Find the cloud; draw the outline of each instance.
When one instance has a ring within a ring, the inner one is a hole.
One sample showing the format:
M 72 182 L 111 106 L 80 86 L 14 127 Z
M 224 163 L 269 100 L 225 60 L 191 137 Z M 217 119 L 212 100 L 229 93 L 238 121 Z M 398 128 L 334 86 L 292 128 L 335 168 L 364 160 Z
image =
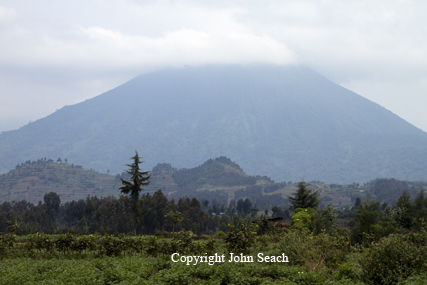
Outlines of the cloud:
M 12 20 L 16 15 L 16 11 L 12 8 L 3 6 L 0 6 L 0 24 L 3 22 L 7 22 Z
M 36 2 L 17 0 L 4 0 L 0 10 L 0 87 L 4 94 L 14 94 L 15 104 L 8 98 L 8 107 L 0 107 L 0 113 L 10 110 L 12 105 L 20 103 L 29 94 L 41 102 L 49 97 L 49 111 L 99 94 L 141 73 L 165 67 L 214 63 L 239 63 L 262 62 L 280 64 L 299 62 L 307 65 L 336 82 L 364 92 L 364 96 L 378 102 L 385 102 L 386 96 L 378 93 L 389 82 L 394 84 L 396 90 L 405 90 L 405 86 L 418 86 L 410 90 L 415 94 L 423 94 L 427 72 L 426 2 L 382 0 L 376 1 L 305 1 L 256 1 L 246 0 L 224 1 L 184 1 L 162 0 L 158 1 L 110 0 L 58 1 L 41 0 Z M 376 93 L 369 92 L 369 85 Z M 32 119 L 43 114 L 38 112 Z M 399 97 L 398 93 L 393 93 L 394 98 Z M 391 108 L 398 108 L 398 103 Z
M 59 32 L 46 28 L 38 26 L 37 30 L 27 26 L 13 29 L 7 35 L 3 35 L 3 43 L 7 40 L 9 44 L 0 49 L 0 57 L 2 61 L 11 65 L 32 66 L 48 66 L 61 68 L 96 69 L 118 69 L 135 68 L 139 66 L 160 66 L 190 64 L 254 62 L 258 61 L 282 64 L 294 61 L 293 54 L 286 45 L 267 35 L 257 35 L 236 22 L 233 18 L 233 14 L 241 12 L 235 9 L 212 11 L 206 9 L 183 6 L 175 8 L 181 11 L 183 24 L 155 35 L 134 34 L 98 26 L 80 27 L 76 26 L 67 28 Z M 203 15 L 206 20 L 199 25 L 197 23 Z M 188 15 L 189 10 L 189 18 L 194 18 L 190 24 L 184 15 Z M 168 9 L 164 10 L 166 20 L 168 21 Z M 155 6 L 154 10 L 160 13 L 159 8 Z M 178 10 L 172 14 L 180 14 Z M 146 16 L 146 10 L 141 16 Z
M 0 60 L 11 65 L 34 66 L 49 66 L 56 68 L 102 69 L 135 70 L 139 67 L 180 65 L 184 63 L 199 64 L 218 62 L 227 63 L 259 61 L 281 64 L 297 60 L 315 68 L 335 80 L 342 81 L 357 78 L 378 78 L 423 76 L 427 60 L 426 54 L 427 42 L 423 9 L 427 5 L 396 1 L 346 1 L 343 5 L 342 1 L 271 1 L 267 2 L 247 1 L 238 1 L 207 3 L 195 1 L 150 1 L 146 2 L 130 1 L 99 1 L 91 0 L 78 5 L 53 2 L 42 2 L 47 7 L 30 7 L 40 12 L 39 18 L 21 6 L 22 11 L 20 21 L 0 37 L 7 44 L 0 48 Z

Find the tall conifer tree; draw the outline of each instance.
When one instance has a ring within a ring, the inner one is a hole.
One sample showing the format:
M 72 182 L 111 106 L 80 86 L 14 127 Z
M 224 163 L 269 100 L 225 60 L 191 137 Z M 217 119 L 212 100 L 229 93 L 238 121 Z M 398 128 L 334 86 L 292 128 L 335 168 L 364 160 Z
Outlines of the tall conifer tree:
M 301 208 L 310 208 L 317 209 L 320 203 L 320 198 L 319 200 L 318 193 L 320 191 L 313 192 L 313 190 L 309 189 L 307 189 L 308 184 L 302 181 L 298 185 L 298 189 L 297 191 L 293 193 L 293 197 L 289 196 L 288 197 L 289 200 L 291 204 L 294 209 Z
M 144 214 L 141 209 L 139 203 L 139 198 L 140 194 L 143 190 L 142 186 L 146 186 L 150 183 L 149 179 L 151 175 L 149 175 L 149 171 L 143 172 L 141 171 L 139 166 L 142 162 L 139 157 L 137 151 L 135 150 L 136 155 L 130 159 L 134 160 L 132 164 L 125 165 L 131 168 L 125 172 L 131 175 L 129 181 L 125 180 L 122 177 L 121 179 L 123 186 L 119 189 L 121 193 L 129 195 L 131 199 L 132 203 L 132 210 L 134 215 L 135 229 L 135 235 L 136 233 L 136 224 L 139 220 L 140 216 Z

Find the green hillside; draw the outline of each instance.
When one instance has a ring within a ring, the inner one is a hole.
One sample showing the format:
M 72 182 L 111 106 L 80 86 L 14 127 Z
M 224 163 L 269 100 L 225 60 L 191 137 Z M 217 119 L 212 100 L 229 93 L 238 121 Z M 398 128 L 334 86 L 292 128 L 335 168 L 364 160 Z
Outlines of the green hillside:
M 212 201 L 213 199 L 225 204 L 235 198 L 235 192 L 243 190 L 251 186 L 265 186 L 274 184 L 274 181 L 265 176 L 248 176 L 240 167 L 240 166 L 226 157 L 220 157 L 215 159 L 210 159 L 201 165 L 188 169 L 175 169 L 170 164 L 162 163 L 154 167 L 151 173 L 152 177 L 152 181 L 148 189 L 152 191 L 160 188 L 168 196 L 174 198 L 179 198 L 184 196 L 191 197 L 195 197 L 202 201 L 206 199 Z M 262 187 L 259 192 L 262 196 Z
M 153 193 L 160 189 L 167 196 L 176 200 L 182 197 L 194 197 L 201 201 L 207 200 L 213 203 L 228 205 L 231 201 L 249 198 L 253 204 L 263 208 L 275 205 L 287 206 L 287 197 L 296 191 L 298 181 L 281 182 L 277 183 L 267 176 L 248 176 L 239 165 L 226 157 L 212 158 L 197 167 L 178 169 L 167 163 L 160 163 L 151 170 L 150 186 L 145 187 L 144 193 Z M 99 173 L 93 170 L 86 170 L 82 166 L 49 160 L 39 159 L 35 161 L 27 161 L 16 166 L 14 170 L 0 176 L 0 201 L 17 201 L 24 200 L 34 203 L 41 201 L 46 193 L 54 192 L 61 196 L 61 202 L 84 199 L 89 195 L 101 197 L 113 196 L 117 197 L 121 194 L 118 189 L 122 186 L 120 178 L 128 179 L 126 172 L 116 176 Z M 357 183 L 345 184 L 329 184 L 318 181 L 309 181 L 309 188 L 318 191 L 323 204 L 331 203 L 335 207 L 345 208 L 353 205 L 356 199 L 369 197 L 390 203 L 394 203 L 406 188 L 414 198 L 422 186 L 427 190 L 427 182 L 403 181 L 392 179 L 376 179 L 362 185 Z
M 73 200 L 84 199 L 88 195 L 101 197 L 102 196 L 118 196 L 118 188 L 121 184 L 120 180 L 110 175 L 84 169 L 79 165 L 71 165 L 67 163 L 60 163 L 52 161 L 39 160 L 37 161 L 28 161 L 16 167 L 16 169 L 0 176 L 0 201 L 26 200 L 29 202 L 36 203 L 41 200 L 42 202 L 45 194 L 51 192 L 55 192 L 61 197 L 61 201 L 65 202 Z
M 26 200 L 33 203 L 40 201 L 46 193 L 55 192 L 60 196 L 62 202 L 87 198 L 88 195 L 101 197 L 112 196 L 118 197 L 120 193 L 118 189 L 122 186 L 120 178 L 128 179 L 126 172 L 116 176 L 99 173 L 93 170 L 86 170 L 82 166 L 48 160 L 40 159 L 36 161 L 29 161 L 17 165 L 15 169 L 0 176 L 0 201 Z M 263 190 L 276 184 L 269 178 L 265 176 L 248 176 L 236 163 L 225 157 L 220 157 L 215 159 L 210 159 L 201 165 L 190 169 L 177 169 L 166 163 L 159 164 L 151 170 L 150 185 L 146 187 L 144 193 L 153 193 L 160 189 L 170 198 L 178 199 L 182 197 L 195 197 L 202 201 L 204 200 L 215 201 L 222 204 L 226 204 L 233 199 L 250 197 L 246 195 L 246 189 L 253 189 L 247 193 L 254 199 L 264 194 Z M 289 186 L 284 192 L 274 196 L 270 193 L 272 204 L 274 199 L 278 202 L 283 203 L 286 196 L 293 188 Z
M 120 178 L 128 178 L 126 172 L 116 176 L 99 173 L 93 170 L 86 170 L 82 166 L 49 160 L 39 159 L 35 161 L 27 161 L 16 166 L 14 170 L 0 176 L 0 201 L 26 200 L 35 203 L 43 199 L 44 194 L 55 191 L 61 198 L 62 202 L 87 198 L 88 195 L 101 197 L 112 196 L 118 197 L 120 193 L 118 189 L 122 186 Z M 158 164 L 151 172 L 150 184 L 144 191 L 153 193 L 160 188 L 167 196 L 178 198 L 185 196 L 194 197 L 201 195 L 210 200 L 214 198 L 224 202 L 234 198 L 234 192 L 251 185 L 264 185 L 273 183 L 268 177 L 249 176 L 243 172 L 239 165 L 224 157 L 211 159 L 196 168 L 176 170 L 169 163 Z M 223 194 L 218 196 L 216 190 L 220 190 Z

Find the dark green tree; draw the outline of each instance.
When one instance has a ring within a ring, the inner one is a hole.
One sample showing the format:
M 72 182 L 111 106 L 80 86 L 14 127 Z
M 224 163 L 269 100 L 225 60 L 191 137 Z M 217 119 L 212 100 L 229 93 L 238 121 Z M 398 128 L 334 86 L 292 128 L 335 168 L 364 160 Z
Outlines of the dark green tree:
M 243 214 L 243 209 L 244 209 L 243 205 L 244 203 L 243 199 L 239 199 L 237 202 L 236 208 L 240 216 L 241 215 Z
M 251 200 L 248 198 L 246 198 L 243 203 L 243 211 L 246 216 L 250 211 L 252 204 Z
M 359 207 L 361 203 L 361 198 L 359 197 L 357 197 L 355 201 L 354 208 L 355 209 L 357 210 Z
M 330 233 L 333 225 L 338 215 L 331 203 L 329 203 L 323 208 L 321 213 L 315 221 L 315 233 L 318 234 L 322 232 L 322 230 L 324 230 L 328 233 Z
M 131 175 L 129 181 L 125 180 L 122 177 L 121 179 L 123 187 L 119 188 L 122 194 L 129 195 L 132 202 L 132 210 L 134 215 L 135 233 L 136 235 L 136 225 L 142 215 L 145 214 L 141 209 L 139 203 L 139 198 L 140 194 L 143 190 L 142 186 L 146 186 L 150 184 L 149 177 L 150 179 L 149 171 L 143 172 L 141 171 L 139 166 L 142 162 L 139 157 L 137 151 L 135 151 L 135 156 L 131 158 L 134 163 L 126 165 L 131 168 L 125 172 Z
M 412 227 L 412 220 L 414 216 L 413 213 L 413 205 L 411 201 L 410 196 L 407 190 L 405 189 L 402 194 L 399 198 L 396 203 L 395 216 L 396 221 L 404 228 L 408 229 Z
M 415 197 L 414 204 L 415 218 L 413 222 L 415 226 L 419 229 L 422 227 L 422 223 L 424 218 L 427 217 L 427 199 L 425 196 L 425 192 L 423 188 L 421 187 L 419 193 L 416 198 Z
M 174 229 L 175 225 L 182 221 L 184 219 L 182 215 L 179 211 L 175 211 L 175 212 L 172 211 L 165 215 L 164 216 L 164 217 L 170 219 L 172 221 L 173 225 L 173 231 L 174 233 Z
M 290 202 L 293 209 L 302 208 L 310 208 L 317 209 L 320 203 L 320 198 L 319 200 L 318 193 L 320 191 L 313 192 L 313 190 L 309 189 L 307 189 L 308 184 L 304 182 L 300 182 L 298 185 L 298 190 L 291 195 L 293 196 L 288 196 L 288 198 Z
M 61 202 L 59 195 L 56 194 L 58 193 L 52 192 L 49 193 L 44 195 L 44 200 L 46 204 L 47 212 L 49 214 L 53 213 L 54 210 L 55 215 L 57 212 Z
M 352 242 L 359 243 L 364 241 L 368 242 L 370 241 L 365 238 L 369 238 L 371 234 L 375 234 L 375 229 L 374 225 L 378 223 L 381 214 L 380 205 L 379 201 L 371 200 L 363 200 L 349 224 L 351 227 Z

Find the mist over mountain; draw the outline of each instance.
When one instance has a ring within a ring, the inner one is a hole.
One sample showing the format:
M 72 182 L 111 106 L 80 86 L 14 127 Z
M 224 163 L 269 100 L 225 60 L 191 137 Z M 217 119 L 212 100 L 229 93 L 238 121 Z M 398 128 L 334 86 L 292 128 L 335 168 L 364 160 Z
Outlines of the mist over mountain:
M 427 180 L 427 134 L 384 108 L 330 81 L 305 66 L 241 65 L 190 67 L 158 71 L 142 75 L 114 89 L 75 105 L 65 107 L 46 117 L 16 130 L 0 133 L 0 172 L 5 173 L 22 161 L 44 157 L 60 157 L 102 172 L 121 173 L 136 149 L 144 159 L 143 169 L 148 170 L 158 163 L 167 162 L 179 168 L 197 166 L 210 158 L 226 156 L 235 161 L 250 175 L 267 175 L 278 181 L 318 180 L 341 183 L 362 182 L 381 177 L 393 177 L 398 179 Z

